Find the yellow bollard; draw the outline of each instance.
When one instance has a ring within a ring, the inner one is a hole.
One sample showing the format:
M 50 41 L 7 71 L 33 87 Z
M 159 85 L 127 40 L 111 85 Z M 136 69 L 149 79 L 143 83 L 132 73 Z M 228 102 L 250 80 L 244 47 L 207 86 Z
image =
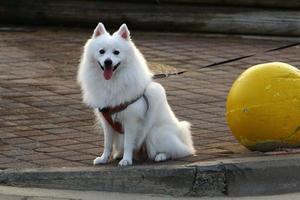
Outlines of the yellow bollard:
M 226 116 L 228 124 L 233 134 L 240 143 L 251 150 L 267 151 L 282 147 L 293 147 L 300 146 L 300 71 L 296 68 L 288 64 L 277 62 L 272 62 L 253 66 L 242 73 L 234 83 L 227 97 Z

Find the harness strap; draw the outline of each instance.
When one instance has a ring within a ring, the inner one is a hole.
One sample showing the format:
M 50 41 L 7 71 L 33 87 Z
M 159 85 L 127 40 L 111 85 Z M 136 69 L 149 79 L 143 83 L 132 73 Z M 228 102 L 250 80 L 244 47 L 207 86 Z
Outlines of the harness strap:
M 117 121 L 114 121 L 111 116 L 116 113 L 120 112 L 124 110 L 130 105 L 134 103 L 138 100 L 143 97 L 147 105 L 146 113 L 148 111 L 149 107 L 149 103 L 148 99 L 144 93 L 142 95 L 135 99 L 131 101 L 127 102 L 124 103 L 114 107 L 105 107 L 101 109 L 99 107 L 98 109 L 102 114 L 105 119 L 115 131 L 121 134 L 125 133 L 121 123 Z
M 105 119 L 110 125 L 114 130 L 121 134 L 125 133 L 124 132 L 123 128 L 121 123 L 117 121 L 113 121 L 113 120 L 110 113 L 108 112 L 102 112 L 103 116 Z
M 143 96 L 142 96 L 146 103 L 147 108 L 146 111 L 146 113 L 149 109 L 149 102 L 147 97 L 144 93 Z

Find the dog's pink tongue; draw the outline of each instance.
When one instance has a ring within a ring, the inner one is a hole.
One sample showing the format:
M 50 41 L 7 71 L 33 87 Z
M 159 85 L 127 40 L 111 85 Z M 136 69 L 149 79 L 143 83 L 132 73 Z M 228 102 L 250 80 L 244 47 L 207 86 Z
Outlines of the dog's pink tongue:
M 111 78 L 113 74 L 113 72 L 112 67 L 105 67 L 104 72 L 104 78 L 107 80 L 111 79 Z

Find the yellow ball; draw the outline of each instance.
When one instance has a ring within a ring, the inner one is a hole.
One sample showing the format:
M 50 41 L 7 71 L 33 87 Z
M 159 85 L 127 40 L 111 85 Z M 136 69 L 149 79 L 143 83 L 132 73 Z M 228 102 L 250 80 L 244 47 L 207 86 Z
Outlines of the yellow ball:
M 226 116 L 228 124 L 233 134 L 241 144 L 252 150 L 266 151 L 281 147 L 291 147 L 300 146 L 300 71 L 296 68 L 288 64 L 277 62 L 272 62 L 253 66 L 242 73 L 234 83 L 227 97 Z

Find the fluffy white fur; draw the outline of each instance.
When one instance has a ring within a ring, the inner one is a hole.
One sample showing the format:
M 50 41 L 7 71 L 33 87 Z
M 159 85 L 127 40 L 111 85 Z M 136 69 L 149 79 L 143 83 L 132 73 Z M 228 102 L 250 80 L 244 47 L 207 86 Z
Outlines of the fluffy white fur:
M 81 86 L 83 94 L 83 100 L 85 104 L 95 109 L 95 114 L 104 130 L 104 150 L 102 155 L 94 160 L 94 164 L 103 164 L 108 162 L 112 153 L 114 158 L 122 158 L 118 165 L 123 166 L 132 165 L 133 151 L 140 148 L 144 142 L 146 145 L 147 153 L 149 158 L 156 161 L 163 161 L 167 159 L 174 159 L 190 155 L 195 153 L 192 141 L 189 122 L 178 120 L 172 111 L 167 101 L 165 90 L 160 84 L 152 81 L 152 75 L 143 56 L 131 40 L 129 31 L 125 23 L 120 27 L 118 31 L 111 35 L 106 31 L 103 24 L 100 22 L 94 31 L 92 38 L 88 40 L 85 46 L 78 72 L 78 81 Z M 122 123 L 125 133 L 122 135 L 114 131 L 99 112 L 97 108 L 101 108 L 109 106 L 115 106 L 132 100 L 144 93 L 147 97 L 149 102 L 149 108 L 147 111 L 147 104 L 143 98 L 130 105 L 123 111 L 112 116 Z M 113 66 L 120 64 L 109 80 L 104 79 L 103 70 L 98 63 L 104 66 L 107 59 L 112 60 Z M 106 50 L 104 54 L 98 53 L 102 49 Z M 116 50 L 120 52 L 117 56 L 113 52 Z

